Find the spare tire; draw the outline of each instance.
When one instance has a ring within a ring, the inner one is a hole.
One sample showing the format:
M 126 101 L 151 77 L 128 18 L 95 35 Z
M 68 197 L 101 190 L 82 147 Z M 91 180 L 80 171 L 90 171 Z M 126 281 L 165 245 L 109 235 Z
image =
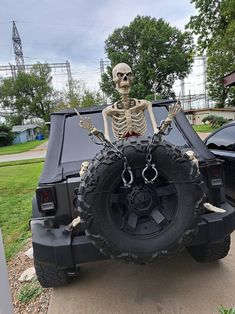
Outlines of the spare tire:
M 134 180 L 131 188 L 124 188 L 121 176 L 123 169 L 123 161 L 111 149 L 105 148 L 91 161 L 79 188 L 79 208 L 80 214 L 85 224 L 86 233 L 93 243 L 101 252 L 110 257 L 136 263 L 147 263 L 163 256 L 172 256 L 189 244 L 197 229 L 197 218 L 203 198 L 203 192 L 201 188 L 201 177 L 195 164 L 176 147 L 164 141 L 157 142 L 152 152 L 152 160 L 158 171 L 158 177 L 153 184 L 145 184 L 141 174 L 146 164 L 146 149 L 151 139 L 136 138 L 121 141 L 116 143 L 117 147 L 127 158 L 134 175 Z

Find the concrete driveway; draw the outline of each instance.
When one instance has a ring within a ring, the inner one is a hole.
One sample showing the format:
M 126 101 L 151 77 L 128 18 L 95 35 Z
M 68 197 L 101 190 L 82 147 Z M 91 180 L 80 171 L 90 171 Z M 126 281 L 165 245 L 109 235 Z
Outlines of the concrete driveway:
M 145 266 L 131 265 L 113 261 L 108 261 L 93 263 L 82 266 L 80 278 L 78 278 L 69 286 L 54 289 L 48 312 L 48 314 L 87 314 L 122 314 L 144 314 L 158 313 L 163 314 L 210 314 L 219 313 L 218 309 L 222 303 L 226 307 L 230 307 L 235 306 L 235 236 L 233 236 L 234 242 L 229 254 L 226 258 L 219 262 L 207 264 L 200 264 L 196 262 L 185 252 L 178 256 L 170 260 L 164 260 Z

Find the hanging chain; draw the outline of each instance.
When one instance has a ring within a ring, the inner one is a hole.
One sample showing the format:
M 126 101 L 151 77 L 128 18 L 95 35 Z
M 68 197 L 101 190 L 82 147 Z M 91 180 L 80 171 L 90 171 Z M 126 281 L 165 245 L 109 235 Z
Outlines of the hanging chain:
M 88 134 L 90 135 L 93 142 L 98 145 L 103 145 L 103 146 L 108 148 L 111 149 L 118 158 L 123 159 L 124 167 L 124 168 L 121 175 L 124 186 L 125 187 L 129 188 L 133 182 L 134 177 L 131 168 L 125 155 L 112 143 L 105 138 L 103 133 L 99 131 L 98 130 L 99 138 L 98 136 L 99 142 L 96 141 L 94 136 L 98 137 L 97 136 L 97 134 Z M 102 133 L 102 137 L 101 135 Z
M 74 108 L 75 111 L 80 118 L 80 126 L 83 128 L 87 129 L 89 133 L 88 133 L 94 143 L 98 145 L 102 145 L 112 150 L 118 158 L 123 159 L 124 167 L 124 168 L 121 175 L 124 186 L 129 188 L 133 182 L 134 176 L 133 178 L 133 173 L 126 157 L 115 145 L 105 138 L 104 134 L 100 131 L 94 127 L 89 117 L 82 117 L 78 111 Z
M 172 130 L 171 125 L 172 122 L 177 113 L 181 110 L 180 101 L 180 94 L 179 97 L 175 105 L 169 107 L 169 113 L 165 120 L 161 121 L 160 125 L 157 132 L 152 137 L 151 141 L 147 147 L 146 152 L 147 150 L 146 159 L 146 165 L 142 172 L 142 176 L 146 184 L 153 184 L 155 180 L 156 180 L 158 176 L 158 172 L 154 163 L 151 163 L 152 159 L 152 154 L 151 154 L 157 140 L 160 140 L 162 134 L 163 135 L 168 135 L 171 131 Z
M 142 172 L 142 176 L 146 184 L 153 184 L 157 178 L 158 176 L 158 172 L 154 163 L 151 163 L 152 159 L 152 154 L 151 154 L 156 142 L 159 138 L 161 134 L 160 131 L 159 132 L 154 134 L 152 137 L 151 141 L 148 145 L 146 149 L 146 163 L 145 167 Z

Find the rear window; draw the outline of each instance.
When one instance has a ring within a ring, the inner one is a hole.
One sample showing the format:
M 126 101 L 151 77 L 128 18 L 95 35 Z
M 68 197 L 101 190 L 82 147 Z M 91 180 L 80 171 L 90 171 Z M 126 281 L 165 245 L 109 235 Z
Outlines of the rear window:
M 102 145 L 97 145 L 93 143 L 88 135 L 87 131 L 79 127 L 79 119 L 77 116 L 67 117 L 65 124 L 64 138 L 61 159 L 61 163 L 86 160 L 92 159 L 102 148 Z M 172 124 L 172 130 L 169 135 L 165 136 L 164 139 L 177 146 L 184 147 L 190 147 L 181 133 L 178 129 L 174 122 Z M 156 121 L 159 126 L 161 121 L 165 119 L 168 114 L 166 107 L 154 107 L 153 109 Z M 103 132 L 103 118 L 101 113 L 85 114 L 90 117 L 95 127 Z M 152 126 L 149 117 L 148 113 L 146 111 L 147 131 L 147 136 L 152 136 L 153 132 Z M 112 135 L 111 126 L 110 119 L 109 122 L 110 135 Z M 111 140 L 115 141 L 115 138 L 111 136 Z

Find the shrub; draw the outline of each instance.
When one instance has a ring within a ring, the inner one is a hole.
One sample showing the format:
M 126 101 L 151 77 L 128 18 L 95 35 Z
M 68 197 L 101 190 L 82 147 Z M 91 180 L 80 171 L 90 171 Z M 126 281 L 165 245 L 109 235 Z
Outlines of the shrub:
M 12 133 L 10 128 L 6 125 L 4 124 L 0 124 L 0 147 L 5 146 L 11 145 L 13 141 L 14 137 Z
M 219 127 L 220 127 L 229 121 L 229 119 L 227 119 L 221 116 L 211 115 L 209 115 L 205 117 L 202 120 L 203 123 L 209 122 L 212 128 Z

